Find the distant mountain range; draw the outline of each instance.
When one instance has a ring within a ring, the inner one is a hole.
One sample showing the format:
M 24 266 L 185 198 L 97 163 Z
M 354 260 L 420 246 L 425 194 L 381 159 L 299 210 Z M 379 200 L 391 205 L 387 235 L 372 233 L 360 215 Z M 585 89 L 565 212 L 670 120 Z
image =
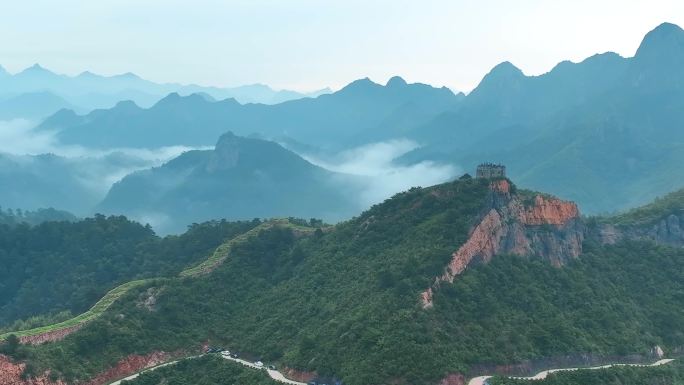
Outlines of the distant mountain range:
M 321 218 L 333 222 L 349 218 L 361 210 L 360 203 L 355 200 L 355 178 L 327 171 L 306 161 L 296 154 L 273 142 L 236 136 L 230 132 L 221 136 L 213 150 L 199 150 L 187 152 L 160 167 L 132 173 L 114 185 L 96 211 L 106 213 L 122 213 L 151 224 L 160 232 L 181 232 L 189 224 L 217 218 L 242 219 L 281 217 Z
M 447 88 L 436 88 L 422 84 L 408 84 L 398 76 L 383 85 L 364 79 L 354 81 L 339 91 L 314 98 L 303 98 L 274 105 L 241 104 L 235 99 L 216 100 L 217 95 L 202 91 L 185 96 L 172 92 L 148 108 L 131 101 L 121 101 L 114 108 L 94 110 L 86 115 L 66 108 L 46 119 L 37 129 L 54 131 L 62 144 L 102 148 L 134 147 L 147 148 L 175 145 L 210 146 L 225 132 L 279 142 L 296 151 L 325 158 L 357 146 L 399 138 L 409 138 L 422 146 L 395 161 L 410 165 L 425 161 L 452 164 L 468 169 L 485 160 L 506 163 L 509 172 L 522 186 L 547 191 L 578 202 L 590 214 L 622 210 L 642 204 L 679 187 L 684 183 L 684 124 L 684 31 L 676 25 L 664 23 L 646 35 L 634 57 L 624 58 L 614 53 L 597 54 L 579 63 L 563 62 L 541 76 L 528 76 L 507 61 L 492 69 L 469 95 L 455 94 Z M 105 79 L 136 83 L 140 79 L 130 74 Z M 39 66 L 26 71 L 50 78 Z M 163 169 L 166 177 L 176 170 L 169 165 Z M 77 78 L 102 78 L 85 73 Z M 192 155 L 186 155 L 177 162 L 186 162 Z M 33 96 L 49 99 L 45 94 Z
M 526 76 L 510 63 L 501 63 L 485 76 L 479 86 L 460 103 L 457 110 L 445 113 L 427 124 L 415 128 L 408 136 L 426 145 L 401 159 L 408 163 L 424 160 L 452 161 L 468 169 L 483 160 L 494 160 L 506 163 L 510 173 L 521 185 L 554 193 L 577 201 L 590 213 L 618 210 L 642 204 L 684 184 L 684 169 L 680 166 L 684 160 L 684 31 L 676 25 L 665 23 L 650 32 L 644 39 L 634 57 L 623 58 L 614 53 L 598 54 L 579 63 L 562 62 L 546 75 Z
M 68 211 L 80 216 L 92 214 L 93 209 L 102 199 L 110 185 L 132 171 L 147 168 L 156 162 L 121 153 L 113 153 L 108 155 L 84 157 L 65 157 L 52 154 L 34 155 L 13 155 L 0 153 L 0 183 L 3 187 L 0 191 L 0 206 L 7 208 L 16 208 L 24 210 L 35 210 L 43 208 L 55 208 Z
M 314 97 L 331 92 L 328 88 L 309 93 L 303 93 L 287 90 L 275 90 L 263 84 L 255 84 L 229 88 L 209 87 L 171 83 L 160 84 L 143 79 L 132 73 L 110 76 L 102 76 L 87 71 L 75 76 L 57 74 L 36 64 L 16 74 L 10 74 L 0 66 L 0 119 L 5 120 L 19 118 L 38 120 L 52 114 L 64 107 L 83 113 L 100 108 L 112 108 L 118 101 L 129 100 L 147 108 L 171 92 L 176 92 L 182 95 L 201 93 L 216 99 L 234 98 L 240 103 L 253 103 L 276 104 L 284 101 L 308 97 Z
M 59 130 L 58 137 L 62 143 L 99 147 L 154 147 L 170 145 L 212 145 L 218 136 L 229 130 L 241 135 L 257 134 L 263 137 L 274 139 L 287 138 L 319 147 L 337 149 L 371 141 L 401 136 L 415 126 L 427 122 L 435 116 L 456 107 L 463 98 L 463 94 L 455 94 L 447 88 L 435 88 L 422 84 L 407 84 L 402 78 L 394 77 L 384 86 L 367 79 L 358 80 L 331 94 L 318 97 L 293 100 L 275 105 L 252 104 L 242 105 L 234 99 L 215 101 L 202 94 L 194 94 L 184 97 L 177 93 L 171 93 L 148 109 L 142 108 L 130 101 L 120 102 L 110 110 L 96 110 L 83 116 L 69 111 L 61 111 L 43 122 L 41 129 Z

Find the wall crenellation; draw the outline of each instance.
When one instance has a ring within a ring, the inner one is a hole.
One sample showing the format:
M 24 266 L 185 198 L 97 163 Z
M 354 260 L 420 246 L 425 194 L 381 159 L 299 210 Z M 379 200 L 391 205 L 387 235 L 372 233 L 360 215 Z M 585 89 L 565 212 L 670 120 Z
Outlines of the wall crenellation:
M 476 171 L 476 178 L 506 178 L 506 168 L 503 164 L 487 163 L 483 163 L 478 165 Z

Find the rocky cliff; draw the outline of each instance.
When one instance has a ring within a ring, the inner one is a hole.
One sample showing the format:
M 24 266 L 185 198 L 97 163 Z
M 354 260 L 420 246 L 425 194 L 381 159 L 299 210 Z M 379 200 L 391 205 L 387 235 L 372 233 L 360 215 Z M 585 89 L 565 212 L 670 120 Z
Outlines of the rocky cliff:
M 468 240 L 452 254 L 452 258 L 443 275 L 437 277 L 433 286 L 422 293 L 421 300 L 424 308 L 432 307 L 433 290 L 443 281 L 451 282 L 472 263 L 488 263 L 495 255 L 506 254 L 543 258 L 555 266 L 561 266 L 568 260 L 581 254 L 584 235 L 584 226 L 575 204 L 539 194 L 521 194 L 513 192 L 510 182 L 504 179 L 491 182 L 489 195 L 481 216 L 470 232 Z
M 65 383 L 59 380 L 52 381 L 48 372 L 32 378 L 24 378 L 23 374 L 26 364 L 22 363 L 15 363 L 6 356 L 0 354 L 0 385 L 65 385 Z
M 684 247 L 684 212 L 666 214 L 654 223 L 646 224 L 615 225 L 610 223 L 604 223 L 599 225 L 596 231 L 593 232 L 601 243 L 613 244 L 621 240 L 626 239 L 650 240 L 662 245 L 667 245 L 679 247 Z
M 171 354 L 164 352 L 154 352 L 144 355 L 131 355 L 124 358 L 111 367 L 82 385 L 103 385 L 126 377 L 139 372 L 145 369 L 153 367 L 169 361 L 180 354 Z M 0 354 L 0 385 L 68 385 L 60 379 L 51 379 L 50 373 L 46 372 L 33 377 L 24 376 L 23 374 L 26 364 L 19 362 L 14 362 L 9 358 Z

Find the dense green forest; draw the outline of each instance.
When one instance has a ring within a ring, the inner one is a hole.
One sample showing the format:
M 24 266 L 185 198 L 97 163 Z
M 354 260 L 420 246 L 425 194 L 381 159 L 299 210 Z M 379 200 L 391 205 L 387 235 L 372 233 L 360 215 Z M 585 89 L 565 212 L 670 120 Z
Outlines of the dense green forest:
M 172 365 L 144 373 L 134 380 L 122 382 L 122 385 L 238 385 L 275 385 L 280 384 L 270 378 L 266 372 L 247 368 L 239 364 L 214 356 L 203 356 L 205 357 L 184 360 Z
M 652 224 L 663 218 L 664 213 L 680 215 L 684 212 L 684 189 L 680 189 L 657 199 L 651 203 L 608 218 L 607 220 L 618 225 Z
M 155 235 L 151 228 L 121 217 L 107 217 L 98 215 L 81 221 L 69 222 L 46 222 L 33 226 L 23 223 L 12 226 L 0 224 L 0 329 L 32 327 L 38 324 L 68 318 L 70 314 L 77 314 L 89 308 L 110 289 L 119 284 L 136 278 L 167 276 L 175 274 L 188 265 L 204 258 L 222 242 L 257 225 L 259 221 L 239 222 L 212 222 L 192 225 L 184 235 L 161 238 Z
M 58 210 L 50 208 L 48 209 L 29 210 L 13 209 L 2 209 L 0 206 L 0 225 L 16 225 L 20 224 L 37 225 L 44 222 L 51 221 L 75 221 L 78 219 L 73 215 L 65 211 Z
M 499 377 L 495 377 L 489 380 L 490 385 L 684 385 L 684 365 L 681 360 L 677 360 L 667 365 L 656 367 L 618 367 L 594 370 L 583 370 L 553 373 L 543 380 L 522 380 Z
M 434 187 L 411 189 L 328 231 L 318 231 L 304 238 L 287 229 L 276 227 L 234 247 L 225 263 L 208 276 L 155 282 L 131 292 L 99 318 L 61 342 L 26 349 L 31 362 L 39 368 L 52 368 L 69 380 L 88 378 L 127 354 L 197 348 L 202 341 L 209 341 L 293 368 L 315 370 L 321 375 L 338 377 L 352 385 L 380 384 L 396 378 L 411 384 L 434 383 L 449 372 L 468 373 L 473 364 L 515 363 L 521 360 L 587 353 L 602 355 L 645 354 L 656 344 L 667 348 L 684 345 L 684 251 L 647 242 L 623 242 L 609 247 L 587 242 L 583 256 L 558 269 L 541 260 L 506 256 L 497 257 L 490 264 L 474 266 L 452 284 L 445 284 L 436 292 L 434 308 L 426 311 L 419 306 L 418 295 L 440 273 L 456 247 L 463 243 L 487 196 L 488 182 L 468 179 Z M 153 309 L 135 305 L 149 296 L 151 285 L 157 299 Z

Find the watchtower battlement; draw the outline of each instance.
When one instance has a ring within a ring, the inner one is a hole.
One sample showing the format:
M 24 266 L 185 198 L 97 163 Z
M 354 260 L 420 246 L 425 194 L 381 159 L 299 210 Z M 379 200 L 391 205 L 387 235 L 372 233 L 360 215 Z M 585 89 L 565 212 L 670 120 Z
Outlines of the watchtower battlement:
M 501 164 L 489 163 L 483 163 L 478 165 L 476 171 L 476 178 L 506 178 L 506 170 L 505 166 Z

